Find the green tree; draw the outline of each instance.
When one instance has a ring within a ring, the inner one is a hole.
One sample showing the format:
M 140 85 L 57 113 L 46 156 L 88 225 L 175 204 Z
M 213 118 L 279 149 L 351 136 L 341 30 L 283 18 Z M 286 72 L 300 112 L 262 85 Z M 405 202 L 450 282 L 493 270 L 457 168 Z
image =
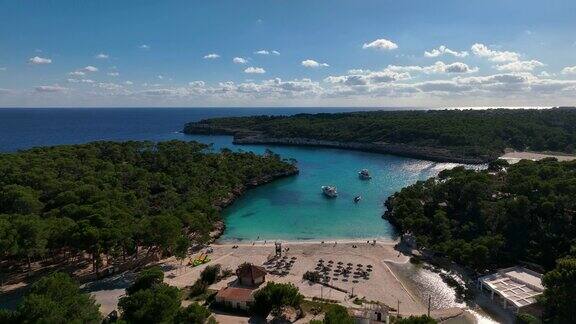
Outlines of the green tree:
M 143 270 L 140 272 L 132 285 L 126 289 L 128 296 L 142 290 L 150 289 L 158 285 L 163 283 L 164 275 L 163 271 L 158 266 L 154 266 Z
M 253 310 L 257 313 L 264 316 L 268 315 L 272 311 L 277 311 L 284 306 L 289 306 L 299 308 L 304 296 L 300 294 L 298 288 L 290 283 L 285 284 L 281 283 L 268 282 L 266 286 L 255 293 L 254 300 Z
M 339 305 L 330 305 L 327 309 L 324 318 L 324 324 L 352 324 L 355 322 L 353 317 L 349 314 L 347 309 L 343 306 Z
M 18 252 L 18 232 L 13 223 L 7 215 L 0 215 L 0 254 L 4 257 L 11 255 L 16 255 Z
M 78 284 L 66 274 L 62 273 L 55 273 L 44 277 L 35 283 L 27 293 L 17 308 L 19 320 L 24 323 L 100 323 L 101 319 L 99 309 L 99 305 L 95 303 L 94 298 L 88 294 L 81 291 Z
M 205 283 L 209 285 L 215 283 L 218 279 L 221 270 L 221 266 L 220 264 L 217 264 L 213 265 L 207 265 L 202 271 L 200 274 L 200 279 Z
M 33 258 L 43 255 L 45 253 L 47 242 L 47 238 L 48 234 L 45 227 L 45 223 L 37 215 L 22 215 L 14 219 L 14 223 L 17 233 L 17 240 L 18 250 L 21 255 L 26 258 L 29 270 L 31 270 L 31 263 Z
M 122 315 L 121 318 L 128 323 L 141 323 L 145 324 L 166 323 L 172 322 L 180 309 L 181 299 L 179 288 L 169 286 L 165 284 L 159 284 L 149 289 L 139 290 L 128 296 L 120 298 L 118 305 Z
M 572 257 L 559 259 L 555 268 L 544 275 L 542 283 L 546 288 L 542 297 L 542 301 L 545 307 L 546 312 L 546 316 L 552 323 L 568 323 L 576 318 L 576 258 Z
M 175 318 L 174 323 L 177 324 L 204 324 L 211 315 L 211 312 L 205 307 L 196 303 L 192 303 L 185 308 L 181 308 Z
M 18 185 L 7 185 L 0 190 L 0 212 L 19 214 L 30 214 L 39 212 L 43 208 L 43 204 L 39 200 L 39 196 L 37 192 L 31 188 Z
M 176 258 L 180 260 L 181 264 L 186 257 L 188 253 L 188 249 L 190 246 L 190 242 L 189 238 L 184 235 L 181 235 L 176 241 L 174 249 L 174 254 Z

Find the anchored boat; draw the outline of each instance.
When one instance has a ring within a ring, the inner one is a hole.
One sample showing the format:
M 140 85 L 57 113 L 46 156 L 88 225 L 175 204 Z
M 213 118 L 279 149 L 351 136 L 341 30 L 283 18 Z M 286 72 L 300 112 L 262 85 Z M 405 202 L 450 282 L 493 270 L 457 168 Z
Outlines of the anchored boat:
M 359 177 L 359 178 L 363 180 L 367 180 L 371 179 L 371 175 L 370 175 L 368 170 L 366 169 L 362 169 L 359 173 L 358 171 Z
M 322 186 L 322 191 L 324 195 L 328 197 L 333 198 L 338 196 L 338 193 L 336 187 L 332 186 Z

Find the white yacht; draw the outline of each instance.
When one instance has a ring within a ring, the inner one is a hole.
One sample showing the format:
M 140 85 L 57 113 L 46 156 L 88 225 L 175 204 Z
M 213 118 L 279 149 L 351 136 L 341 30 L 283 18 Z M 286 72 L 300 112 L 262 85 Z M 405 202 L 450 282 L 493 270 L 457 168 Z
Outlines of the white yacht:
M 322 193 L 328 197 L 333 198 L 338 196 L 338 193 L 336 187 L 332 186 L 322 186 Z
M 368 170 L 366 169 L 362 169 L 359 173 L 358 171 L 359 177 L 359 178 L 363 180 L 367 180 L 371 179 L 371 175 L 370 175 Z

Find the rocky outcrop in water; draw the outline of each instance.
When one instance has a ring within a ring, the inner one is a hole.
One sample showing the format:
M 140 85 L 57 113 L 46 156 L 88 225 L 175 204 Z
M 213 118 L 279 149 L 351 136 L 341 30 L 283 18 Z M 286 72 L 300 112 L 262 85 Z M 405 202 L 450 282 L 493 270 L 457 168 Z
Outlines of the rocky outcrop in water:
M 234 136 L 233 143 L 240 145 L 257 144 L 303 146 L 311 146 L 335 148 L 354 150 L 396 155 L 439 162 L 450 162 L 468 164 L 483 164 L 497 159 L 497 156 L 491 156 L 475 157 L 459 155 L 455 152 L 447 149 L 441 148 L 377 142 L 371 143 L 349 142 L 342 142 L 322 140 L 318 140 L 306 138 L 276 138 L 267 136 L 261 132 L 239 129 L 216 127 L 208 124 L 196 123 L 188 123 L 184 129 L 184 133 L 191 134 L 220 135 L 230 135 Z

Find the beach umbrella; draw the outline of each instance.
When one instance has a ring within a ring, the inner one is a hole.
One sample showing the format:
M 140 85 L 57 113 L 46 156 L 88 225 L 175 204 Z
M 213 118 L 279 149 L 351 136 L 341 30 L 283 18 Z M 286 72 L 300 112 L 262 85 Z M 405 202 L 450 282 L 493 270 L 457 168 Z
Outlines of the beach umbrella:
M 332 264 L 334 261 L 333 260 L 329 260 L 328 263 Z
M 360 264 L 357 264 L 357 267 L 362 267 L 364 265 Z
M 348 266 L 352 266 L 354 264 L 350 263 L 347 263 Z
M 344 262 L 340 261 L 336 264 L 342 265 L 343 263 Z
M 372 268 L 373 266 L 370 264 L 367 265 L 368 268 Z

